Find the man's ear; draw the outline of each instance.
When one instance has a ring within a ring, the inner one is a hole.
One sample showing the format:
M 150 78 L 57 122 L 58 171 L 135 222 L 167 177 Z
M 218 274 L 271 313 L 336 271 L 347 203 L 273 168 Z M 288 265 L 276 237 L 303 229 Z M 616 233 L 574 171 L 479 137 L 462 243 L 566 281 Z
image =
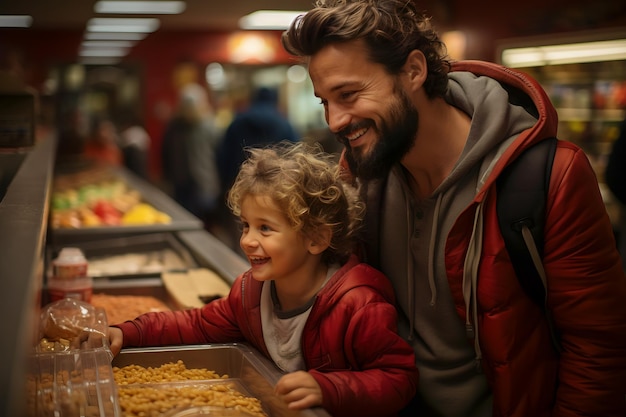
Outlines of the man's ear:
M 327 226 L 323 226 L 317 229 L 315 237 L 310 239 L 309 246 L 309 252 L 314 255 L 320 254 L 326 250 L 330 245 L 332 238 L 332 229 Z
M 427 78 L 428 72 L 428 67 L 426 59 L 422 51 L 416 49 L 410 52 L 403 67 L 403 72 L 407 74 L 409 82 L 414 88 L 421 88 Z

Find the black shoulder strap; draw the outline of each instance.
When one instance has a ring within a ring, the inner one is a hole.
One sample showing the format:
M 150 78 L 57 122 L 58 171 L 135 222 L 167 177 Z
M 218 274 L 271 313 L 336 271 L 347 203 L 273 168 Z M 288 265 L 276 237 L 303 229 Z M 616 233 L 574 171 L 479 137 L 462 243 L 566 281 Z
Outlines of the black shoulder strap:
M 547 306 L 547 284 L 545 271 L 542 263 L 544 243 L 545 210 L 551 174 L 557 142 L 557 138 L 551 138 L 542 141 L 526 150 L 504 170 L 497 180 L 497 214 L 502 235 L 520 285 L 532 300 L 544 309 L 553 345 L 557 354 L 563 351 L 551 312 Z
M 546 292 L 543 281 L 533 262 L 531 254 L 522 235 L 522 229 L 525 225 L 530 231 L 540 255 L 543 256 L 544 238 L 545 208 L 554 156 L 556 149 L 556 138 L 550 138 L 536 144 L 526 150 L 504 170 L 497 180 L 497 211 L 500 228 L 507 249 L 521 286 L 533 301 L 543 308 Z

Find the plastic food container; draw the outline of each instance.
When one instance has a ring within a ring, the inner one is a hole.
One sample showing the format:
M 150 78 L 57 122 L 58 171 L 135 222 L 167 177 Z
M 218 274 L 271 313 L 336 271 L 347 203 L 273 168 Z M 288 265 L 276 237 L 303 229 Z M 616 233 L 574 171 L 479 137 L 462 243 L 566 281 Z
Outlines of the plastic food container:
M 67 298 L 90 302 L 93 294 L 93 281 L 91 277 L 86 277 L 70 279 L 61 279 L 50 277 L 47 284 L 50 300 L 51 302 L 58 301 Z
M 92 349 L 74 350 L 63 352 L 37 352 L 30 359 L 30 371 L 27 376 L 27 417 L 73 417 L 77 416 L 96 417 L 122 417 L 122 412 L 119 406 L 117 392 L 111 365 L 111 351 L 106 347 Z
M 85 302 L 72 299 L 64 299 L 48 304 L 42 311 L 40 317 L 40 341 L 28 358 L 28 368 L 26 378 L 27 417 L 121 417 L 122 413 L 118 401 L 117 389 L 111 364 L 113 356 L 108 344 L 107 333 L 107 323 L 104 310 L 96 308 Z
M 48 277 L 47 285 L 51 301 L 56 301 L 68 298 L 89 302 L 91 299 L 93 287 L 92 279 L 88 275 L 88 263 L 82 251 L 76 247 L 65 247 L 60 252 L 57 258 L 52 261 L 52 275 Z
M 52 263 L 54 277 L 60 280 L 69 280 L 71 279 L 87 277 L 88 262 L 80 249 L 75 247 L 65 247 L 60 251 L 59 255 Z

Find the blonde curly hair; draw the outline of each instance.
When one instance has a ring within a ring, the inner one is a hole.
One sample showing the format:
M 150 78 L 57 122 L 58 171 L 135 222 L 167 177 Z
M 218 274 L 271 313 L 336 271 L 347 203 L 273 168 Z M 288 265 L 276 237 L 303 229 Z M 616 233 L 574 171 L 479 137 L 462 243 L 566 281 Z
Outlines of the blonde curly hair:
M 356 235 L 363 219 L 365 207 L 358 195 L 358 190 L 341 179 L 340 169 L 333 156 L 322 151 L 321 147 L 304 143 L 281 142 L 262 148 L 246 148 L 249 157 L 244 161 L 234 182 L 228 193 L 228 205 L 235 216 L 241 216 L 241 204 L 246 196 L 268 196 L 283 212 L 295 230 L 314 240 L 322 228 L 327 227 L 332 231 L 330 246 L 322 255 L 324 261 L 328 264 L 335 262 L 344 263 L 355 249 Z

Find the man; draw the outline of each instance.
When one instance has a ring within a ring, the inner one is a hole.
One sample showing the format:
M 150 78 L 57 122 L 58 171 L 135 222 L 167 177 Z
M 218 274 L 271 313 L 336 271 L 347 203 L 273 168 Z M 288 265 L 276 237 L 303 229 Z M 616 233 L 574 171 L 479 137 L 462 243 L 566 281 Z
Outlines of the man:
M 398 305 L 406 320 L 406 337 L 414 347 L 420 380 L 413 416 L 626 416 L 626 281 L 594 172 L 582 150 L 570 143 L 558 141 L 546 209 L 544 262 L 548 283 L 547 306 L 551 312 L 563 349 L 559 354 L 552 348 L 547 316 L 521 289 L 499 230 L 496 211 L 496 179 L 503 169 L 532 144 L 557 135 L 557 114 L 537 82 L 520 73 L 490 63 L 460 62 L 449 64 L 436 33 L 410 0 L 319 0 L 313 9 L 296 20 L 282 38 L 285 49 L 307 61 L 316 96 L 322 100 L 328 125 L 345 147 L 343 159 L 368 196 L 367 260 L 390 277 L 398 296 Z

